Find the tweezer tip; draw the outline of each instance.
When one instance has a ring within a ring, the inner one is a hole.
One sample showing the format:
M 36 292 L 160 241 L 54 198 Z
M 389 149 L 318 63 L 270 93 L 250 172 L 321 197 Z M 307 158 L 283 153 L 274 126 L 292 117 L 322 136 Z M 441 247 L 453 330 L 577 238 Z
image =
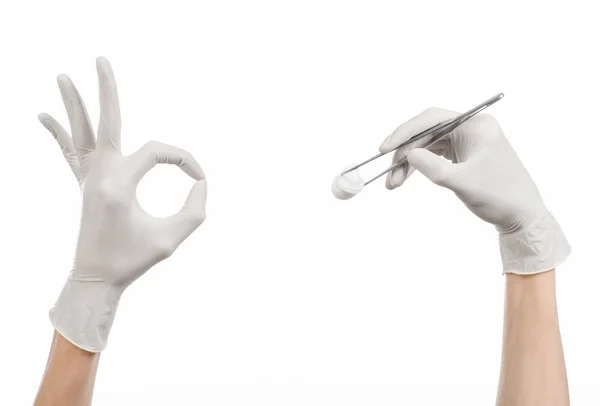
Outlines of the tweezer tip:
M 352 167 L 343 171 L 339 176 L 343 176 L 345 174 L 353 171 L 359 168 L 360 166 L 361 165 L 356 165 Z

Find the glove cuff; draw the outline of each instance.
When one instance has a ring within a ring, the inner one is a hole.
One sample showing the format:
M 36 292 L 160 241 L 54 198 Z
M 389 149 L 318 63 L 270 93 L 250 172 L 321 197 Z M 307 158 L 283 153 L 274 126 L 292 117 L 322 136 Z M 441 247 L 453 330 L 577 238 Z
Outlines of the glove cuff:
M 525 229 L 515 233 L 500 235 L 499 240 L 500 252 L 503 265 L 503 274 L 509 273 L 520 274 L 533 274 L 545 272 L 553 269 L 565 261 L 571 252 L 571 248 L 560 226 L 551 213 L 547 212 L 542 218 Z
M 108 336 L 110 332 L 123 289 L 102 282 L 92 281 L 84 281 L 68 279 L 54 306 L 49 313 L 51 322 L 55 329 L 66 339 L 78 347 L 90 352 L 100 352 L 106 347 Z

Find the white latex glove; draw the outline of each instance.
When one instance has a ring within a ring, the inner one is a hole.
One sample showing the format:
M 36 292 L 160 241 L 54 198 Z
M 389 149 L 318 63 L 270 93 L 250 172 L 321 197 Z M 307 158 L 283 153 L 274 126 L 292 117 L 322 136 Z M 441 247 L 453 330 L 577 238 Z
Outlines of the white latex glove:
M 56 330 L 75 345 L 88 351 L 99 352 L 105 348 L 120 298 L 126 288 L 155 264 L 168 257 L 205 219 L 206 185 L 205 175 L 196 160 L 186 151 L 153 141 L 149 142 L 132 155 L 124 156 L 120 152 L 121 124 L 120 111 L 116 84 L 110 64 L 105 58 L 97 58 L 101 113 L 96 141 L 83 101 L 70 79 L 64 75 L 58 76 L 58 83 L 71 125 L 72 138 L 55 119 L 46 114 L 40 114 L 39 119 L 57 140 L 82 189 L 83 201 L 79 236 L 73 268 L 55 305 L 50 312 L 50 319 Z M 197 181 L 192 188 L 181 211 L 167 218 L 153 218 L 142 209 L 136 197 L 136 187 L 143 176 L 158 163 L 175 164 Z
M 387 189 L 393 189 L 403 184 L 407 177 L 416 169 L 436 184 L 452 190 L 465 205 L 478 217 L 494 225 L 499 233 L 499 241 L 504 273 L 535 274 L 553 269 L 567 258 L 571 249 L 561 228 L 544 204 L 535 184 L 503 133 L 497 121 L 491 115 L 479 114 L 464 123 L 428 150 L 412 146 L 399 149 L 394 154 L 394 163 L 407 154 L 408 163 L 387 175 L 386 184 Z M 402 125 L 382 142 L 380 152 L 388 152 L 418 133 L 442 121 L 456 117 L 459 113 L 435 108 L 431 108 Z M 428 139 L 422 139 L 415 146 L 423 145 Z

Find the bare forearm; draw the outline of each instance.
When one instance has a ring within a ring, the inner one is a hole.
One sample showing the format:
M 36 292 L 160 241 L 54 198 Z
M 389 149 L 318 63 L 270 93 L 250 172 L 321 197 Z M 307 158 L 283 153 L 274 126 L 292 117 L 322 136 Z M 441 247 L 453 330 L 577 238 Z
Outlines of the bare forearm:
M 553 271 L 528 276 L 508 274 L 506 280 L 505 314 L 503 344 L 502 364 L 497 403 L 498 406 L 569 406 L 569 399 L 566 370 L 558 321 L 555 285 L 555 272 Z
M 75 346 L 55 331 L 46 368 L 34 406 L 87 406 L 91 405 L 94 383 L 100 355 L 99 353 L 90 353 Z

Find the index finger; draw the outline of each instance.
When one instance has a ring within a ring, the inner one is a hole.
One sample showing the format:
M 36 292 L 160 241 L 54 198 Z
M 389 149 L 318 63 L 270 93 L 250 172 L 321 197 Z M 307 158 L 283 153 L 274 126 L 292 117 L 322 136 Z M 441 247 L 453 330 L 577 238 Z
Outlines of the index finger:
M 132 179 L 136 183 L 140 181 L 145 174 L 158 164 L 170 164 L 178 166 L 184 172 L 197 181 L 205 179 L 205 175 L 200 165 L 196 160 L 189 152 L 182 149 L 155 141 L 150 141 L 133 154 L 128 157 Z
M 430 108 L 401 125 L 388 136 L 382 143 L 379 148 L 380 152 L 385 153 L 390 152 L 414 136 L 444 121 L 457 117 L 459 113 L 453 111 L 437 108 Z M 415 146 L 420 145 L 424 145 L 432 136 L 428 136 L 421 139 Z M 402 156 L 406 154 L 413 146 L 407 146 L 402 148 Z

